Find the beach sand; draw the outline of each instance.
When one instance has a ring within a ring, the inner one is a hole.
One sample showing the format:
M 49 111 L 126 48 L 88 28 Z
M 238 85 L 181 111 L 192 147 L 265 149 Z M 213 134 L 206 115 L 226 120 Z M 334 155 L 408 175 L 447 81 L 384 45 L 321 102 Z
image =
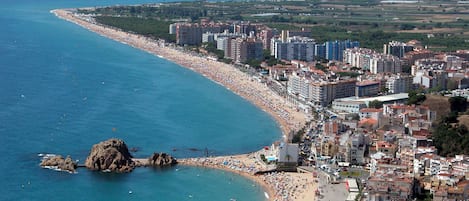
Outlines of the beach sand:
M 284 172 L 277 172 L 255 175 L 256 172 L 261 171 L 270 170 L 264 163 L 259 161 L 258 157 L 259 153 L 250 153 L 252 154 L 247 154 L 231 156 L 225 156 L 201 158 L 180 159 L 178 162 L 183 165 L 220 169 L 236 173 L 246 177 L 254 181 L 264 188 L 269 196 L 269 200 L 282 201 L 310 201 L 315 200 L 315 190 L 318 188 L 312 173 Z
M 295 131 L 303 127 L 306 121 L 306 116 L 290 105 L 281 97 L 268 88 L 265 84 L 255 81 L 248 75 L 240 71 L 233 66 L 220 62 L 211 60 L 191 52 L 186 52 L 179 48 L 166 46 L 163 42 L 154 40 L 140 35 L 128 33 L 114 28 L 101 25 L 94 22 L 92 18 L 77 15 L 69 10 L 61 9 L 50 11 L 58 17 L 76 24 L 101 35 L 145 51 L 174 62 L 182 66 L 190 69 L 225 87 L 235 93 L 244 98 L 271 115 L 279 124 L 285 139 L 291 131 Z M 232 171 L 252 179 L 264 187 L 269 195 L 271 200 L 313 200 L 315 187 L 313 182 L 307 177 L 300 173 L 276 173 L 268 175 L 254 176 L 251 168 L 244 168 L 253 165 L 260 165 L 256 159 L 250 158 L 249 154 L 244 155 L 226 156 L 206 159 L 216 161 L 199 163 L 201 159 L 192 159 L 182 160 L 180 163 L 184 165 L 195 165 Z M 222 161 L 226 161 L 231 160 L 242 161 L 238 170 L 216 163 Z M 287 197 L 280 197 L 287 195 Z

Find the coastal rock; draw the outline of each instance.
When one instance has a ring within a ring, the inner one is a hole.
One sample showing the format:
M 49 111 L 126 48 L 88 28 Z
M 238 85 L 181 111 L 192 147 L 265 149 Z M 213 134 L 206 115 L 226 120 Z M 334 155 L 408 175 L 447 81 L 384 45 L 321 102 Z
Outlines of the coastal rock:
M 153 153 L 148 159 L 148 164 L 149 166 L 158 167 L 171 166 L 177 164 L 177 160 L 168 154 L 164 153 Z
M 127 172 L 131 172 L 135 168 L 135 164 L 129 151 L 126 144 L 122 140 L 113 138 L 99 143 L 94 145 L 93 146 L 88 157 L 85 162 L 85 165 L 88 169 L 93 170 L 113 172 L 122 173 Z
M 77 167 L 77 163 L 75 162 L 68 156 L 64 159 L 61 155 L 56 155 L 58 156 L 44 157 L 41 163 L 40 164 L 41 167 L 53 169 L 57 170 L 66 171 L 74 173 L 75 172 Z

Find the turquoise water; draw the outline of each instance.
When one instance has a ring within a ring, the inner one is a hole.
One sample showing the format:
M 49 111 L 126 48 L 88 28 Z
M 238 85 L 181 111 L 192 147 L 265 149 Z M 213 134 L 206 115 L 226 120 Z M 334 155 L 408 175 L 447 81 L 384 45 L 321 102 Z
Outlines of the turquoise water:
M 139 169 L 129 174 L 117 175 L 92 172 L 82 169 L 75 175 L 38 168 L 38 153 L 53 153 L 65 155 L 84 161 L 92 145 L 100 141 L 113 137 L 121 138 L 131 147 L 139 147 L 136 157 L 148 156 L 154 151 L 165 151 L 177 157 L 201 156 L 202 151 L 206 148 L 214 155 L 243 153 L 257 150 L 279 138 L 280 132 L 272 118 L 251 104 L 222 87 L 189 70 L 180 67 L 173 63 L 100 36 L 71 23 L 56 18 L 49 10 L 56 8 L 141 3 L 145 1 L 101 1 L 83 0 L 79 1 L 29 0 L 2 0 L 0 6 L 0 126 L 0 200 L 229 200 L 233 198 L 240 200 L 264 200 L 262 190 L 247 179 L 226 172 L 181 166 L 169 170 Z

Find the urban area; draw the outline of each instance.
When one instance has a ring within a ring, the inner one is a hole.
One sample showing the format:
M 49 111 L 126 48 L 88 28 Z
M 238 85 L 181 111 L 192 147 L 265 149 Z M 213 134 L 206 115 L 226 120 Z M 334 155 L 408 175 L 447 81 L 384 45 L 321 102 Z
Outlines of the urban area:
M 313 36 L 314 28 L 284 29 L 271 28 L 263 23 L 235 20 L 216 22 L 204 17 L 198 20 L 174 22 L 169 25 L 169 34 L 174 37 L 174 42 L 164 44 L 181 48 L 212 60 L 222 61 L 233 65 L 251 76 L 251 81 L 262 83 L 284 98 L 288 104 L 307 115 L 309 120 L 304 128 L 292 132 L 286 142 L 277 143 L 265 149 L 280 148 L 279 152 L 265 151 L 263 161 L 280 163 L 285 170 L 310 171 L 322 178 L 318 180 L 319 187 L 316 193 L 320 200 L 368 200 L 372 201 L 397 200 L 469 200 L 469 114 L 467 110 L 467 99 L 469 95 L 469 48 L 449 51 L 433 49 L 416 39 L 404 41 L 391 40 L 384 43 L 379 50 L 363 47 L 358 40 L 330 40 L 318 42 Z M 433 38 L 435 34 L 425 34 L 425 38 Z M 264 13 L 265 16 L 276 16 L 276 13 Z

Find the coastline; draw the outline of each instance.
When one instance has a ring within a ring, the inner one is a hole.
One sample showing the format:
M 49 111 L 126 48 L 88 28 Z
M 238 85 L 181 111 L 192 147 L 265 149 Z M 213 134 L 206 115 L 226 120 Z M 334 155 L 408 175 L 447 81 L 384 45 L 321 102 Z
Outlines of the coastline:
M 260 174 L 255 174 L 260 171 L 267 171 L 270 169 L 264 163 L 260 162 L 258 156 L 262 150 L 261 151 L 247 154 L 228 156 L 224 156 L 200 158 L 181 159 L 177 162 L 181 165 L 205 168 L 217 169 L 232 172 L 247 178 L 253 181 L 259 185 L 264 189 L 264 194 L 268 194 L 268 200 L 283 201 L 308 201 L 315 200 L 315 190 L 317 189 L 318 185 L 316 178 L 314 178 L 312 174 L 293 172 L 275 172 Z
M 284 99 L 272 91 L 264 84 L 254 81 L 247 75 L 231 65 L 191 54 L 177 49 L 173 47 L 167 47 L 164 43 L 150 39 L 140 35 L 129 33 L 113 28 L 94 23 L 90 20 L 76 16 L 69 10 L 65 9 L 58 9 L 50 11 L 58 17 L 67 21 L 71 22 L 100 35 L 147 52 L 156 56 L 173 62 L 181 66 L 196 72 L 212 81 L 223 86 L 229 90 L 247 100 L 267 113 L 279 124 L 285 138 L 291 131 L 300 129 L 306 123 L 306 119 L 305 115 L 289 105 Z
M 143 36 L 129 33 L 116 29 L 97 24 L 88 18 L 84 18 L 73 14 L 70 10 L 63 9 L 51 10 L 51 13 L 62 19 L 71 22 L 100 35 L 145 51 L 159 57 L 173 62 L 181 66 L 192 70 L 235 93 L 253 104 L 269 114 L 278 124 L 282 132 L 284 138 L 288 138 L 290 132 L 302 128 L 306 122 L 306 116 L 294 108 L 290 107 L 283 98 L 273 92 L 264 84 L 252 80 L 249 76 L 230 65 L 181 51 L 173 47 L 167 47 L 164 43 L 147 38 Z M 262 186 L 269 196 L 269 200 L 286 200 L 281 196 L 289 195 L 293 198 L 299 196 L 290 192 L 285 192 L 284 188 L 279 189 L 274 183 L 268 182 L 270 177 L 285 176 L 281 175 L 257 176 L 253 172 L 242 169 L 234 169 L 216 162 L 231 160 L 237 160 L 242 161 L 243 165 L 248 164 L 257 164 L 257 160 L 250 158 L 250 154 L 242 154 L 244 155 L 228 156 L 200 159 L 184 159 L 179 163 L 182 165 L 197 166 L 218 169 L 233 172 L 252 180 Z M 307 191 L 314 190 L 314 184 Z M 295 187 L 292 191 L 300 192 Z M 307 197 L 309 201 L 312 198 Z M 301 199 L 292 199 L 295 200 L 303 200 Z M 280 180 L 284 181 L 284 177 Z

